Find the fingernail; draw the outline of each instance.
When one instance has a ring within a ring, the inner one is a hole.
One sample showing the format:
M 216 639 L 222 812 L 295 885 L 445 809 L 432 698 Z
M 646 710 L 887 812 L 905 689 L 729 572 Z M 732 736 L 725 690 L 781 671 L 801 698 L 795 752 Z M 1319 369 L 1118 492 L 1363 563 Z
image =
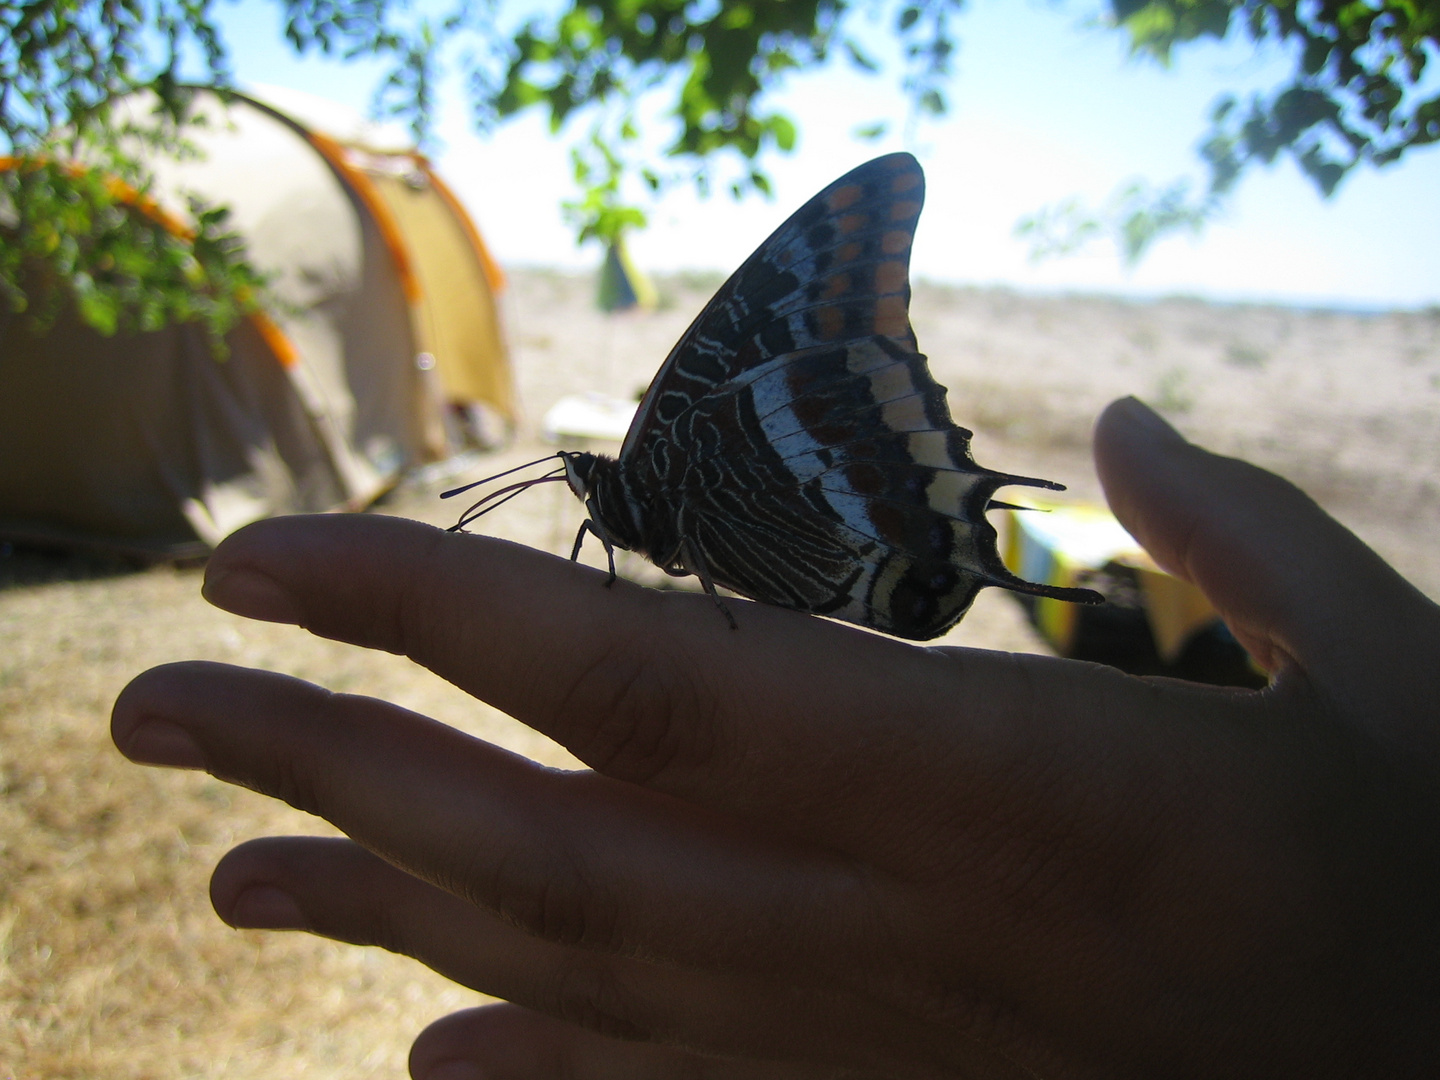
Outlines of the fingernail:
M 172 722 L 158 719 L 147 719 L 139 724 L 131 733 L 125 744 L 124 750 L 127 756 L 138 763 L 168 767 L 202 770 L 206 768 L 206 762 L 200 749 L 188 732 Z
M 452 1059 L 438 1063 L 425 1072 L 418 1080 L 485 1080 L 485 1074 L 476 1064 L 470 1061 Z
M 1176 444 L 1184 444 L 1187 440 L 1162 416 L 1138 398 L 1130 396 L 1121 400 L 1124 407 L 1123 415 L 1127 421 L 1157 441 L 1166 441 Z
M 262 621 L 297 624 L 299 620 L 299 613 L 289 594 L 270 577 L 248 568 L 236 568 L 207 573 L 201 592 L 207 601 L 222 609 L 241 616 Z
M 299 906 L 289 894 L 272 885 L 258 885 L 247 888 L 237 896 L 230 910 L 228 921 L 230 925 L 239 928 L 270 929 L 308 929 L 308 923 Z

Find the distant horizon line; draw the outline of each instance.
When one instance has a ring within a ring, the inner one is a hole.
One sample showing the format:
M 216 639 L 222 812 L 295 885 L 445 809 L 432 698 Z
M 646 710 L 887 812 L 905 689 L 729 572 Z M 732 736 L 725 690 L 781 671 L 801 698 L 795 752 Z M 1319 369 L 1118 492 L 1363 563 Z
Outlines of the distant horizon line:
M 975 281 L 949 280 L 920 276 L 912 279 L 912 288 L 930 288 L 943 290 L 1008 293 L 1030 299 L 1077 299 L 1142 304 L 1187 303 L 1218 307 L 1284 308 L 1302 312 L 1363 316 L 1405 314 L 1440 319 L 1440 299 L 1410 304 L 1362 300 L 1353 298 L 1241 294 L 1209 294 L 1179 290 L 1158 291 L 1089 289 L 1075 286 L 1047 286 L 1019 284 L 1002 281 Z M 593 267 L 515 261 L 496 256 L 506 271 L 559 275 L 577 278 L 593 278 L 601 271 L 599 262 Z M 695 287 L 718 288 L 733 271 L 703 267 L 678 267 L 643 271 L 656 280 L 692 277 L 714 282 L 713 286 L 697 281 Z

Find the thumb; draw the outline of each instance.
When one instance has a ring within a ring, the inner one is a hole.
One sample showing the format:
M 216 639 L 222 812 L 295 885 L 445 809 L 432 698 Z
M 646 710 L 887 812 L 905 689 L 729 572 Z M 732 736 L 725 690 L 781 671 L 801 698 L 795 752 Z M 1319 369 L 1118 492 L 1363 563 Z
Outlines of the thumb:
M 1368 714 L 1384 703 L 1426 713 L 1440 687 L 1433 656 L 1440 645 L 1440 609 L 1294 485 L 1262 469 L 1194 446 L 1136 398 L 1114 402 L 1102 415 L 1095 430 L 1095 463 L 1109 502 L 1120 521 L 1165 569 L 1199 586 L 1256 660 L 1272 672 L 1293 662 L 1316 684 L 1348 699 L 1361 694 Z

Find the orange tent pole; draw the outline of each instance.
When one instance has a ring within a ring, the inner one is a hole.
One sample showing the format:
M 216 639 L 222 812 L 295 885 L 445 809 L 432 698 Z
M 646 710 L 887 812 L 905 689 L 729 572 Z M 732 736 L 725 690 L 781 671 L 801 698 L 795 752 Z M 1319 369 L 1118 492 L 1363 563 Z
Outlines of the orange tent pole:
M 394 263 L 407 301 L 414 304 L 419 302 L 423 294 L 419 280 L 414 271 L 399 223 L 380 195 L 370 177 L 350 162 L 342 145 L 330 138 L 317 132 L 304 130 L 305 136 L 340 175 L 368 210 Z

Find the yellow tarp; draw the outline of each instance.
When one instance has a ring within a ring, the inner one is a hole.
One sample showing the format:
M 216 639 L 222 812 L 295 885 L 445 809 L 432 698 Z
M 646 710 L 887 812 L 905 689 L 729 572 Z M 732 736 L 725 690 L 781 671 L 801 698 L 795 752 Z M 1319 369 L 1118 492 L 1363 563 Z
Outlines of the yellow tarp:
M 1092 505 L 1030 499 L 1036 511 L 1005 510 L 1005 562 L 1015 573 L 1028 580 L 1061 587 L 1076 587 L 1082 574 L 1115 563 L 1135 571 L 1142 593 L 1147 619 L 1160 658 L 1173 664 L 1193 634 L 1219 617 L 1198 588 L 1161 570 L 1107 509 Z M 1062 654 L 1072 651 L 1081 608 L 1074 604 L 1047 598 L 1036 598 L 1035 625 Z

